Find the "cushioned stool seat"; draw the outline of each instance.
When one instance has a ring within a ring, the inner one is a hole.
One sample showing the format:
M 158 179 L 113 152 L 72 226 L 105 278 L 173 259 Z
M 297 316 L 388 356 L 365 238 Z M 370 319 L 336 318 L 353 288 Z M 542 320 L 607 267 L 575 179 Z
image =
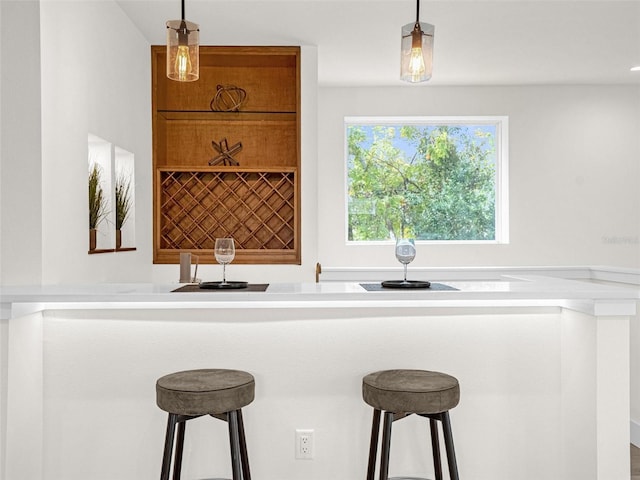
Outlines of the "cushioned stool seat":
M 381 411 L 385 413 L 383 430 L 382 451 L 380 459 L 380 480 L 388 480 L 388 473 L 390 452 L 391 426 L 393 422 L 413 414 L 429 418 L 430 423 L 432 450 L 436 480 L 442 480 L 442 474 L 437 422 L 442 424 L 450 476 L 451 480 L 459 480 L 448 411 L 459 403 L 460 395 L 460 387 L 456 378 L 443 373 L 423 370 L 386 370 L 372 373 L 363 377 L 362 392 L 364 401 L 374 408 L 374 413 L 367 480 L 373 480 L 375 474 Z
M 173 464 L 174 480 L 180 479 L 186 421 L 206 415 L 210 415 L 214 417 L 228 422 L 232 462 L 233 480 L 250 480 L 248 459 L 241 408 L 253 402 L 255 391 L 255 381 L 252 375 L 244 371 L 221 369 L 201 369 L 177 372 L 162 377 L 156 381 L 156 400 L 158 407 L 169 413 L 161 476 L 161 480 L 168 480 L 171 468 L 171 461 L 176 425 L 179 427 Z
M 418 370 L 389 370 L 372 373 L 363 378 L 363 398 L 366 403 L 375 408 L 392 412 L 429 413 L 438 413 L 450 410 L 458 404 L 460 396 L 459 384 L 456 378 L 443 373 Z
M 201 369 L 178 372 L 161 377 L 156 383 L 157 404 L 162 410 L 173 413 L 188 415 L 220 414 L 239 409 L 251 403 L 254 399 L 255 385 L 254 377 L 247 372 L 235 370 L 207 369 Z

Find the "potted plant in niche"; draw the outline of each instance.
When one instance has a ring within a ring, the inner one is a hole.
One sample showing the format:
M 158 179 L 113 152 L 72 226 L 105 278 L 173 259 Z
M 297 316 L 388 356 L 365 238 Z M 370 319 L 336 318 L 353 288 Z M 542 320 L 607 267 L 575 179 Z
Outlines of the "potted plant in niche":
M 115 184 L 115 203 L 116 207 L 115 211 L 116 223 L 116 249 L 121 248 L 122 236 L 121 229 L 128 219 L 132 203 L 131 192 L 131 178 L 121 173 L 120 173 L 116 179 Z
M 89 197 L 89 250 L 92 251 L 96 249 L 97 237 L 97 227 L 100 223 L 107 215 L 107 201 L 101 183 L 101 171 L 98 163 L 93 163 L 90 170 L 88 179 Z

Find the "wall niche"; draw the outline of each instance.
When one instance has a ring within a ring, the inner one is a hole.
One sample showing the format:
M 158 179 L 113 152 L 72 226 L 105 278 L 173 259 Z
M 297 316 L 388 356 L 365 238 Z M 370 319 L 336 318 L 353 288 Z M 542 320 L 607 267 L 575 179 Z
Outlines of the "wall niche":
M 135 250 L 135 159 L 134 154 L 93 134 L 88 134 L 88 207 L 89 246 L 88 253 L 92 254 Z

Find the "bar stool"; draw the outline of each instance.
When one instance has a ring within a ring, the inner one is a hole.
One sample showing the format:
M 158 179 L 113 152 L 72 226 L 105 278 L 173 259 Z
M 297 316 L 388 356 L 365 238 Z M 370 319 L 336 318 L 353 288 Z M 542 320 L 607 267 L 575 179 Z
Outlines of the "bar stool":
M 177 372 L 158 378 L 156 385 L 156 397 L 158 407 L 169 413 L 161 473 L 161 480 L 169 480 L 176 425 L 178 426 L 177 439 L 173 464 L 173 480 L 180 480 L 182 458 L 186 421 L 206 415 L 228 422 L 233 480 L 251 480 L 241 408 L 251 403 L 254 399 L 255 387 L 254 376 L 244 371 L 220 369 L 202 369 Z
M 460 392 L 458 379 L 443 373 L 419 370 L 388 370 L 371 373 L 363 378 L 362 391 L 364 401 L 374 408 L 370 449 L 367 476 L 367 480 L 374 480 L 375 475 L 381 412 L 384 411 L 383 434 L 379 476 L 380 480 L 388 480 L 389 461 L 392 423 L 413 414 L 428 418 L 430 425 L 432 450 L 436 480 L 443 480 L 438 433 L 438 421 L 442 425 L 449 470 L 450 480 L 459 480 L 450 421 L 448 411 L 459 403 Z

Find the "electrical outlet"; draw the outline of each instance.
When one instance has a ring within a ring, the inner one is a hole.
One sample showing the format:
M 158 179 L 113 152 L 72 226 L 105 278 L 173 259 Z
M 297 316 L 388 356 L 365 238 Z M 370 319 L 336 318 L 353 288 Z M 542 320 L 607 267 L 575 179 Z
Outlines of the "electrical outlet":
M 313 459 L 314 453 L 314 429 L 297 429 L 295 436 L 295 459 Z

